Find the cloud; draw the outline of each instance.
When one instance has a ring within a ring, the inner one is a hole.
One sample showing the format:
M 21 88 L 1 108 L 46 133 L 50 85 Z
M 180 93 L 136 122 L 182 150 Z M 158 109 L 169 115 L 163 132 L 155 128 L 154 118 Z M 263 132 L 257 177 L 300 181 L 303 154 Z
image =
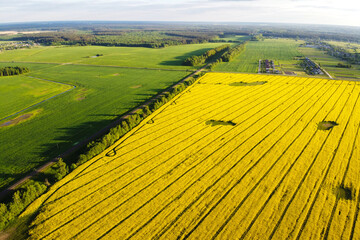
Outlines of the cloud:
M 39 21 L 70 20 L 95 20 L 166 21 L 201 21 L 224 22 L 257 22 L 308 23 L 327 24 L 360 25 L 358 18 L 358 12 L 360 12 L 360 7 L 356 0 L 343 0 L 340 2 L 333 0 L 272 0 L 270 5 L 268 0 L 173 0 L 169 1 L 163 0 L 63 0 L 59 1 L 49 0 L 22 0 L 0 1 L 0 22 Z
M 210 2 L 253 2 L 258 0 L 207 0 Z

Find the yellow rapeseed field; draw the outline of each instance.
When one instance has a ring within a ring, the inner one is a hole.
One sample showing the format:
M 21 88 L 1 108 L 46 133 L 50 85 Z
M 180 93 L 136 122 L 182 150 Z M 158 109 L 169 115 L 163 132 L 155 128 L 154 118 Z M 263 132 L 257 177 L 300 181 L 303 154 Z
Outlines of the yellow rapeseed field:
M 359 192 L 360 182 L 360 85 L 356 82 L 311 78 L 246 74 L 208 73 L 178 97 L 161 108 L 106 151 L 78 168 L 57 184 L 30 208 L 41 207 L 31 226 L 30 239 L 243 239 L 360 239 L 360 196 Z M 333 127 L 327 130 L 318 130 L 318 123 L 323 121 L 333 122 Z

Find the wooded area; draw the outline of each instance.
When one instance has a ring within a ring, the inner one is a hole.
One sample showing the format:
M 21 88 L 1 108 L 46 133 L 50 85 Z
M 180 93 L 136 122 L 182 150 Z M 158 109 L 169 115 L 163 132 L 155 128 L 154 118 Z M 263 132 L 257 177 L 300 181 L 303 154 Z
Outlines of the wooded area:
M 25 67 L 21 67 L 15 66 L 17 67 L 4 67 L 0 68 L 0 76 L 7 76 L 18 75 L 29 72 L 30 70 L 29 68 Z

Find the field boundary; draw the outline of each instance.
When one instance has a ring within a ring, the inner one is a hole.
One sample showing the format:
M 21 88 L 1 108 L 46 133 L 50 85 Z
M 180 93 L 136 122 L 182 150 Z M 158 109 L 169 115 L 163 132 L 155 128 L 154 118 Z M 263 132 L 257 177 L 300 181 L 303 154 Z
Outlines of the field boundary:
M 45 64 L 58 65 L 62 66 L 64 65 L 83 66 L 103 67 L 116 68 L 136 69 L 154 70 L 173 71 L 179 71 L 192 72 L 197 70 L 191 69 L 175 69 L 157 68 L 137 67 L 124 66 L 110 65 L 99 65 L 91 64 L 71 63 L 66 63 L 46 62 L 39 62 L 21 61 L 0 61 L 0 63 L 21 63 L 40 64 Z
M 34 104 L 19 111 L 15 113 L 5 117 L 5 118 L 0 119 L 0 122 L 15 116 L 16 115 L 30 109 L 34 107 L 51 99 L 63 94 L 72 90 L 76 88 L 77 86 L 70 84 L 59 82 L 51 80 L 44 79 L 31 76 L 24 76 L 27 77 L 39 80 L 51 82 L 64 85 L 71 86 L 72 88 L 65 91 L 57 94 L 41 101 Z

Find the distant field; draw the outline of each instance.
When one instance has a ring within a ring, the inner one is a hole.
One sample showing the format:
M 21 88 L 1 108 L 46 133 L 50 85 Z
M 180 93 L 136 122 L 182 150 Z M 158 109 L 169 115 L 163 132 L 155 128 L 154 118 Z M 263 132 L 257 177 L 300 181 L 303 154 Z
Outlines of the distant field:
M 220 40 L 233 41 L 245 41 L 250 39 L 251 37 L 247 35 L 238 35 L 234 36 L 221 38 L 219 38 Z
M 202 78 L 180 97 L 152 115 L 134 130 L 103 153 L 78 168 L 62 180 L 27 210 L 32 211 L 42 201 L 39 213 L 31 225 L 30 239 L 281 239 L 360 239 L 359 211 L 360 201 L 360 160 L 360 84 L 356 82 L 282 76 L 210 73 Z M 323 121 L 336 122 L 330 130 L 318 130 L 318 124 Z
M 28 107 L 65 91 L 72 88 L 71 86 L 56 83 L 32 78 L 25 76 L 13 76 L 9 77 L 0 77 L 0 125 L 2 119 L 8 116 Z
M 208 50 L 224 44 L 225 43 L 207 43 L 203 44 L 197 44 L 173 46 L 160 49 L 156 49 L 135 47 L 104 47 L 100 46 L 70 47 L 65 46 L 57 47 L 39 47 L 28 49 L 23 49 L 7 51 L 0 53 L 0 61 L 13 61 L 17 62 L 21 61 L 30 62 L 42 62 L 65 63 L 87 64 L 98 65 L 109 65 L 131 67 L 158 68 L 173 69 L 180 69 L 184 70 L 189 69 L 194 69 L 194 67 L 182 66 L 182 62 L 188 57 L 194 55 L 200 55 Z M 103 56 L 96 57 L 97 54 L 103 54 Z
M 360 53 L 360 44 L 356 43 L 343 42 L 335 41 L 324 41 L 332 45 L 344 48 L 345 49 L 349 52 L 352 53 Z
M 133 108 L 163 89 L 185 77 L 189 73 L 182 71 L 171 71 L 132 69 L 107 67 L 62 65 L 50 64 L 20 64 L 31 68 L 30 76 L 61 82 L 77 86 L 76 88 L 15 116 L 15 118 L 32 111 L 37 113 L 34 117 L 14 127 L 0 127 L 0 188 L 4 187 L 12 181 L 22 176 L 26 172 L 56 156 L 105 126 L 121 115 Z M 1 109 L 2 115 L 6 115 L 44 98 L 63 90 L 64 86 L 22 76 L 20 77 L 8 77 L 0 78 L 0 91 L 5 94 L 0 96 L 3 100 L 0 104 L 7 107 Z M 29 94 L 28 90 L 33 87 L 37 88 L 30 91 L 33 95 Z M 3 65 L 20 65 L 17 63 L 11 63 Z
M 237 58 L 227 63 L 225 62 L 217 65 L 214 70 L 217 71 L 238 72 L 257 73 L 258 67 L 259 59 L 268 59 L 275 60 L 275 64 L 280 64 L 284 66 L 280 69 L 287 70 L 293 71 L 294 70 L 300 71 L 296 65 L 298 60 L 294 60 L 294 57 L 302 55 L 297 50 L 298 45 L 303 42 L 294 40 L 280 39 L 265 39 L 265 41 L 251 41 L 247 44 L 244 52 L 240 54 Z
M 320 63 L 323 68 L 327 71 L 334 77 L 342 79 L 360 79 L 360 65 L 358 65 L 352 64 L 352 68 L 348 69 L 349 68 L 339 68 L 335 66 L 339 63 L 348 64 L 347 62 L 341 60 L 336 58 L 329 55 L 324 51 L 315 48 L 301 47 L 300 46 L 299 50 L 301 53 L 310 58 L 316 63 Z

